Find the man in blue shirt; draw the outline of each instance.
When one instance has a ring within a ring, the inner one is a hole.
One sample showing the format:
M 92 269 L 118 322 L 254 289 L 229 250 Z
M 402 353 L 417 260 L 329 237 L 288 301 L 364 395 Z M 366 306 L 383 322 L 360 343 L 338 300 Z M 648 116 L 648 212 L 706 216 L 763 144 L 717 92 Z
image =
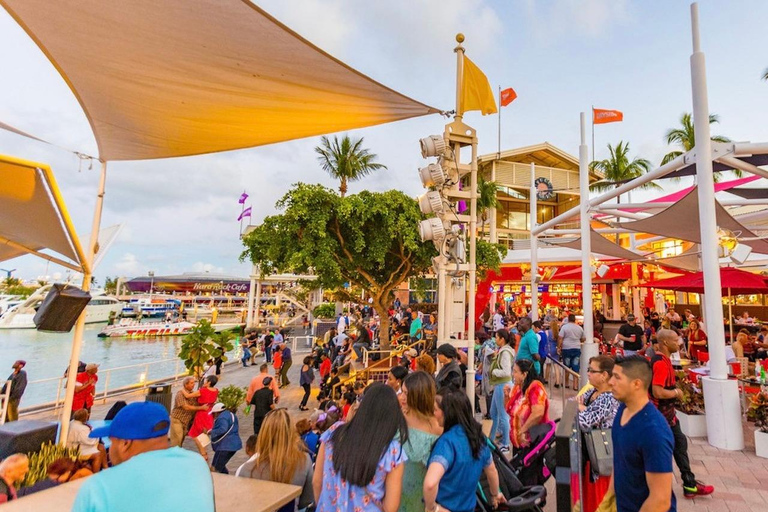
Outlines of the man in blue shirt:
M 532 361 L 537 374 L 541 374 L 540 358 L 539 353 L 539 340 L 532 328 L 532 320 L 528 317 L 523 315 L 518 322 L 518 330 L 524 334 L 520 341 L 517 354 L 517 359 L 520 360 L 526 359 Z
M 88 478 L 79 490 L 71 512 L 165 512 L 173 510 L 188 512 L 214 512 L 214 503 L 212 478 L 206 462 L 199 454 L 177 447 L 169 448 L 168 432 L 170 425 L 169 415 L 162 405 L 151 402 L 134 402 L 125 407 L 115 416 L 110 425 L 95 429 L 90 434 L 91 438 L 109 437 L 111 441 L 110 456 L 114 467 L 102 471 Z
M 614 471 L 611 484 L 615 491 L 617 512 L 637 512 L 641 510 L 651 512 L 676 512 L 676 499 L 672 491 L 673 473 L 672 464 L 674 437 L 664 417 L 649 400 L 648 392 L 652 379 L 650 363 L 642 356 L 634 355 L 616 361 L 610 382 L 613 394 L 621 403 L 615 418 L 612 431 Z

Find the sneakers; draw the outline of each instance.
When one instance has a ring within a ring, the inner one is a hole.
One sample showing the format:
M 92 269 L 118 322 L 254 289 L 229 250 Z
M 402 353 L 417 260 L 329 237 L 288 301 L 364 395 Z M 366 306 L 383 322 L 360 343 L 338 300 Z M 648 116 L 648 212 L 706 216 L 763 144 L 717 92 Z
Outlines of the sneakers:
M 684 497 L 689 499 L 701 496 L 711 495 L 714 491 L 714 487 L 710 485 L 706 485 L 700 482 L 701 481 L 696 481 L 695 487 L 683 486 L 684 493 Z

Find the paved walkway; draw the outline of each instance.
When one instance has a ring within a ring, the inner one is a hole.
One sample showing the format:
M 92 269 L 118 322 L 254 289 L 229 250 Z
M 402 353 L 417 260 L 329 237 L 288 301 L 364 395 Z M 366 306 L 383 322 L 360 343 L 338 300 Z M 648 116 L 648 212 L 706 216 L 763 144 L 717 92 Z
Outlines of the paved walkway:
M 689 439 L 689 452 L 692 468 L 698 479 L 715 486 L 715 492 L 712 496 L 688 500 L 683 497 L 682 483 L 676 467 L 674 490 L 678 500 L 678 512 L 768 512 L 768 459 L 756 457 L 754 449 L 753 426 L 744 425 L 744 436 L 747 447 L 741 451 L 724 451 L 710 446 L 705 438 Z M 317 403 L 317 386 L 313 388 L 308 412 L 299 411 L 298 407 L 304 392 L 298 385 L 302 354 L 298 354 L 289 372 L 290 386 L 281 390 L 280 406 L 287 408 L 295 421 L 302 418 L 308 418 Z M 218 386 L 220 389 L 231 384 L 246 387 L 253 376 L 258 375 L 258 366 L 241 367 L 238 363 L 226 366 Z M 115 398 L 109 398 L 106 403 L 98 402 L 94 405 L 93 414 L 94 419 L 102 419 L 116 400 L 135 401 L 144 399 L 142 391 Z M 549 412 L 554 419 L 560 417 L 562 406 L 561 389 L 552 389 Z M 251 416 L 245 416 L 242 407 L 239 413 L 240 435 L 244 442 L 253 433 Z M 555 488 L 554 479 L 550 479 L 546 486 L 550 497 L 546 508 L 547 512 L 555 512 Z M 227 466 L 232 474 L 248 458 L 242 449 L 233 458 Z M 23 416 L 23 418 L 55 420 L 51 412 Z M 188 438 L 183 446 L 191 451 L 196 449 L 193 441 Z M 486 433 L 490 428 L 490 421 L 484 421 Z M 572 396 L 573 391 L 568 390 L 566 397 Z M 180 384 L 176 384 L 173 389 L 174 394 Z

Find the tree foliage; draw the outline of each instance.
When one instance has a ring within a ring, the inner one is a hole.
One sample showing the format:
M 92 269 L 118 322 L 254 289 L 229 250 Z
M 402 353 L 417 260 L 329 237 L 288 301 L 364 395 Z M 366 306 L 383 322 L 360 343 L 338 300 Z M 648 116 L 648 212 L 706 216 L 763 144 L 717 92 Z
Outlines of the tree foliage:
M 592 161 L 589 168 L 602 172 L 605 178 L 590 185 L 590 190 L 597 191 L 604 191 L 619 186 L 624 182 L 638 177 L 650 171 L 652 166 L 649 160 L 637 157 L 631 160 L 629 158 L 629 142 L 620 141 L 615 147 L 610 144 L 608 146 L 610 156 L 606 159 L 598 161 Z M 651 182 L 641 188 L 661 188 L 656 184 Z
M 294 186 L 276 205 L 283 213 L 268 217 L 244 239 L 245 250 L 241 257 L 259 265 L 265 274 L 284 272 L 313 273 L 317 276 L 316 286 L 332 289 L 342 288 L 345 283 L 364 289 L 381 318 L 381 338 L 386 347 L 389 327 L 387 309 L 397 288 L 410 277 L 420 275 L 430 270 L 436 251 L 431 243 L 420 241 L 418 224 L 423 218 L 416 201 L 399 191 L 375 192 L 366 191 L 343 198 L 324 186 L 299 183 Z M 497 251 L 495 259 L 481 262 L 484 267 L 498 268 L 500 259 Z
M 341 140 L 336 135 L 332 140 L 325 136 L 321 137 L 321 145 L 315 148 L 321 167 L 332 177 L 340 181 L 339 190 L 342 198 L 347 194 L 347 181 L 355 181 L 379 169 L 386 169 L 385 165 L 375 162 L 377 156 L 362 146 L 363 138 L 351 139 L 348 135 L 344 135 Z
M 114 295 L 117 291 L 117 282 L 119 278 L 115 277 L 114 278 L 107 276 L 104 283 L 104 290 L 106 294 L 110 294 Z
M 695 147 L 695 132 L 692 115 L 691 113 L 682 113 L 680 120 L 680 127 L 669 129 L 665 135 L 666 144 L 679 146 L 680 150 L 675 150 L 668 153 L 663 157 L 661 164 L 663 165 Z M 713 142 L 726 143 L 732 141 L 727 137 L 714 135 L 710 137 Z M 715 114 L 709 114 L 709 125 L 719 123 L 719 117 Z M 735 169 L 733 171 L 736 176 L 741 177 L 743 174 L 741 170 Z M 715 173 L 714 177 L 717 183 L 720 173 Z
M 201 378 L 204 372 L 203 367 L 208 360 L 215 358 L 218 354 L 217 345 L 211 340 L 216 334 L 215 330 L 207 319 L 203 319 L 198 322 L 188 335 L 184 336 L 181 343 L 181 348 L 179 356 L 183 361 L 190 374 L 197 378 Z

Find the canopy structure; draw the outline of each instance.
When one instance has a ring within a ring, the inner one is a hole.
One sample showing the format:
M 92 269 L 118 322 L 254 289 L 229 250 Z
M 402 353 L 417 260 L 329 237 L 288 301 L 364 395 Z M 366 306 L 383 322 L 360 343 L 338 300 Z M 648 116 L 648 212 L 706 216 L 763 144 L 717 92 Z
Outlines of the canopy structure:
M 0 155 L 0 262 L 26 254 L 33 254 L 79 272 L 85 272 L 86 259 L 52 172 L 47 165 L 22 160 Z M 47 249 L 57 254 L 56 256 L 41 252 Z
M 0 4 L 9 12 L 50 59 L 74 93 L 88 117 L 98 145 L 100 160 L 135 160 L 185 156 L 245 148 L 385 123 L 438 112 L 373 80 L 320 50 L 247 0 L 137 0 L 129 2 L 118 0 L 0 0 Z
M 768 293 L 768 284 L 763 276 L 733 268 L 720 268 L 721 289 L 730 295 L 759 294 Z M 704 293 L 704 283 L 703 272 L 696 272 L 684 275 L 656 281 L 647 282 L 638 286 L 696 293 Z
M 640 260 L 645 258 L 641 255 L 626 249 L 610 241 L 592 229 L 590 229 L 591 252 L 606 255 L 615 258 L 627 260 Z M 581 251 L 581 238 L 559 245 Z

